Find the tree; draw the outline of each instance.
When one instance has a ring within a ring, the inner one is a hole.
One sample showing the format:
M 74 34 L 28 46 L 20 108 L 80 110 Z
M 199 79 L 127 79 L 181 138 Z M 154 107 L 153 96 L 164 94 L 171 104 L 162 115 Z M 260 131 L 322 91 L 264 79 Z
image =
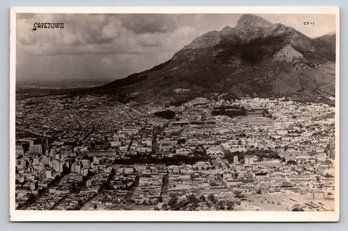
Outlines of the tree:
M 297 165 L 297 162 L 293 160 L 288 160 L 286 163 L 286 165 Z
M 113 167 L 110 173 L 110 177 L 113 177 L 115 174 L 115 169 Z
M 210 185 L 213 186 L 218 186 L 219 184 L 215 181 L 210 181 Z
M 304 211 L 301 205 L 299 204 L 295 204 L 292 209 L 292 211 L 296 212 L 303 211 Z
M 233 210 L 234 204 L 234 202 L 232 201 L 228 201 L 226 205 L 228 210 Z
M 295 212 L 300 212 L 304 211 L 302 208 L 296 207 L 291 210 Z
M 331 174 L 327 173 L 325 175 L 326 178 L 333 178 L 333 176 Z
M 218 205 L 218 209 L 223 210 L 225 209 L 225 201 L 221 200 L 219 200 L 218 203 L 217 207 Z
M 80 198 L 80 200 L 78 200 L 78 206 L 81 207 L 83 206 L 83 202 Z
M 208 200 L 214 203 L 216 203 L 216 200 L 214 195 L 213 194 L 209 194 L 208 196 Z
M 236 191 L 235 190 L 234 195 L 236 198 L 241 198 L 239 199 L 245 198 L 245 195 L 240 191 Z
M 187 196 L 187 199 L 189 203 L 194 203 L 198 200 L 197 199 L 194 195 L 190 194 L 192 195 Z
M 172 207 L 178 202 L 178 198 L 175 194 L 174 196 L 172 196 L 168 202 L 168 204 L 171 208 Z

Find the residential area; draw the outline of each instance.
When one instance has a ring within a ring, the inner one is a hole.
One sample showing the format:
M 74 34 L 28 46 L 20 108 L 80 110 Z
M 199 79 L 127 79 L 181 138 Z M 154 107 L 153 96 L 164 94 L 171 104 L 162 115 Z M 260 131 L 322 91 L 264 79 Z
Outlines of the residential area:
M 107 97 L 88 95 L 73 98 L 63 96 L 25 97 L 17 99 L 16 132 L 16 209 L 23 210 L 178 210 L 199 211 L 203 210 L 260 211 L 334 211 L 335 190 L 335 108 L 327 104 L 315 102 L 298 102 L 285 98 L 246 98 L 227 100 L 221 98 L 211 99 L 200 97 L 189 101 L 179 106 L 169 106 L 125 104 L 118 103 Z

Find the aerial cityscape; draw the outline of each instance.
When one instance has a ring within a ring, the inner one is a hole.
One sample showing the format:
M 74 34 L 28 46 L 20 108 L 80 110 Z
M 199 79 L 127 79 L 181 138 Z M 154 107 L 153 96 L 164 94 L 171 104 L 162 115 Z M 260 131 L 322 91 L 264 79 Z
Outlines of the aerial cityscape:
M 81 85 L 66 87 L 69 81 L 62 87 L 51 83 L 46 87 L 44 82 L 21 85 L 19 81 L 16 90 L 15 204 L 17 210 L 96 210 L 245 211 L 335 211 L 335 161 L 336 157 L 335 136 L 335 33 L 328 33 L 320 37 L 310 38 L 292 27 L 279 23 L 271 22 L 257 15 L 243 15 L 238 18 L 234 27 L 227 26 L 201 35 L 174 54 L 172 58 L 150 69 L 102 84 L 96 80 L 89 86 L 86 81 Z

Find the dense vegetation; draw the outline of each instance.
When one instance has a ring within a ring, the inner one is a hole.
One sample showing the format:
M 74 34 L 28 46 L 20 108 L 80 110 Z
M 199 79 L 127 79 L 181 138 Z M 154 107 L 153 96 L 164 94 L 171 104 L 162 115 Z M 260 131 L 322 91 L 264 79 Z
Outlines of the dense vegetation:
M 212 115 L 225 115 L 230 117 L 239 116 L 243 116 L 247 115 L 246 109 L 244 107 L 232 106 L 224 106 L 220 107 L 215 107 L 212 111 Z
M 116 160 L 114 161 L 118 164 L 130 165 L 139 164 L 164 164 L 168 166 L 171 165 L 175 165 L 190 164 L 192 165 L 199 161 L 207 161 L 209 160 L 208 156 L 207 156 L 203 154 L 195 154 L 194 156 L 180 155 L 175 155 L 172 157 L 166 157 L 166 156 L 162 158 L 154 157 L 150 155 L 142 156 L 141 157 L 137 156 L 130 156 L 127 158 Z
M 155 112 L 154 115 L 167 119 L 171 119 L 175 116 L 175 112 L 171 110 L 165 110 L 163 111 Z
M 239 161 L 244 160 L 244 156 L 251 155 L 257 156 L 256 157 L 258 161 L 262 161 L 264 157 L 265 158 L 276 159 L 281 159 L 281 158 L 277 152 L 270 150 L 259 150 L 255 149 L 257 150 L 251 150 L 244 152 L 235 152 L 225 151 L 225 157 L 228 161 L 232 163 L 233 161 L 234 156 L 238 156 L 238 159 Z

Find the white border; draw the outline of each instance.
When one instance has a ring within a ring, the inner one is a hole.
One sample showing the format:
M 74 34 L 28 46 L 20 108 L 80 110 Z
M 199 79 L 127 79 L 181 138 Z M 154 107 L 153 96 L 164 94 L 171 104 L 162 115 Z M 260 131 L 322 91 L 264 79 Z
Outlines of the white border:
M 340 119 L 339 115 L 340 101 L 340 72 L 340 48 L 340 31 L 339 8 L 332 6 L 303 6 L 297 7 L 289 6 L 273 7 L 269 6 L 265 7 L 254 6 L 250 7 L 238 6 L 239 7 L 225 6 L 138 6 L 134 7 L 12 7 L 10 11 L 10 77 L 9 86 L 10 90 L 9 103 L 10 159 L 9 157 L 10 171 L 10 185 L 9 189 L 10 217 L 10 221 L 99 221 L 103 222 L 107 221 L 156 222 L 271 222 L 287 222 L 291 221 L 304 222 L 334 222 L 339 220 L 340 183 Z M 335 211 L 331 212 L 280 212 L 258 211 L 234 211 L 230 212 L 224 211 L 127 211 L 31 211 L 15 210 L 15 107 L 16 71 L 16 13 L 82 13 L 86 14 L 93 13 L 116 13 L 120 14 L 125 13 L 159 13 L 164 14 L 179 13 L 183 14 L 202 13 L 215 13 L 213 14 L 234 13 L 291 14 L 336 14 L 336 90 L 335 94 L 336 100 L 336 115 L 335 140 L 336 150 L 335 157 Z

